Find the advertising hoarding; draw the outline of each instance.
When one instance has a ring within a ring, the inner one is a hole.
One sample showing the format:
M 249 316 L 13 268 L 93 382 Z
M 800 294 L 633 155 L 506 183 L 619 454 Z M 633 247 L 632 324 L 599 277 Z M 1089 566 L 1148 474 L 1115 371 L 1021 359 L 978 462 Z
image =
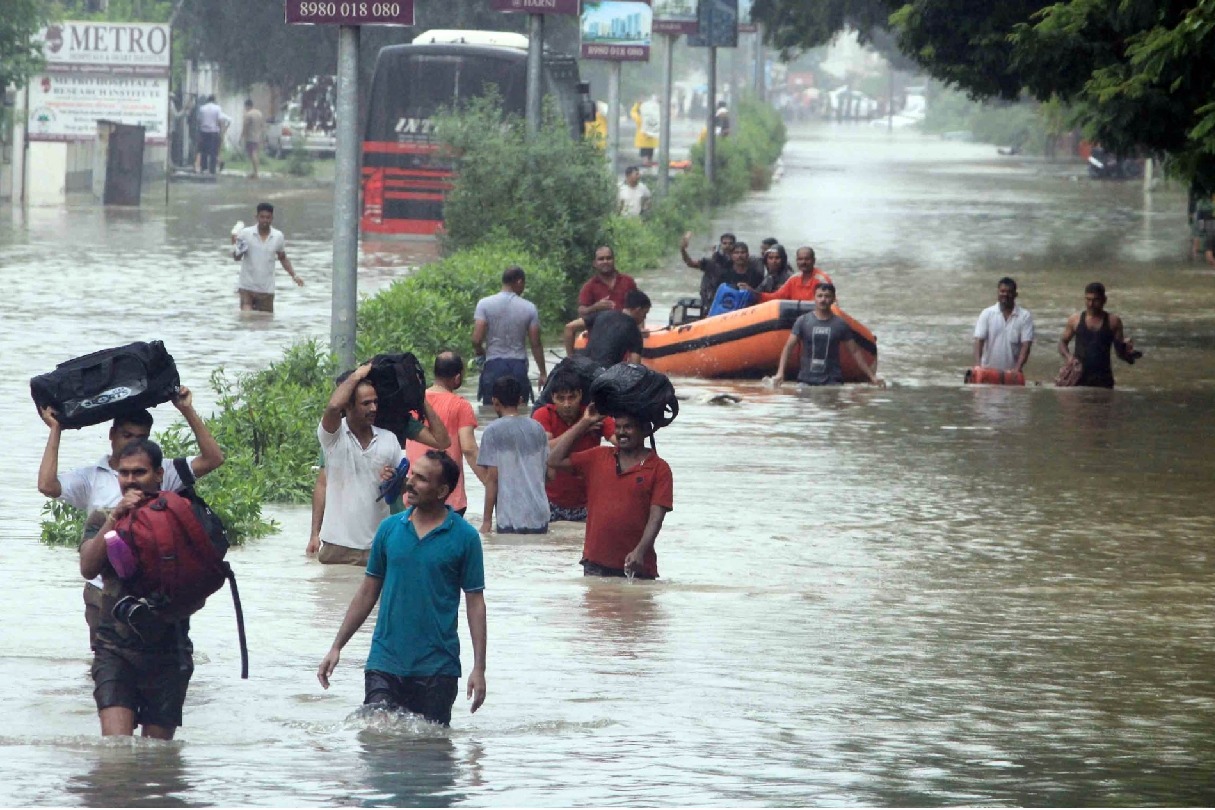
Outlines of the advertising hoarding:
M 102 72 L 168 76 L 171 60 L 171 38 L 169 24 L 119 23 L 75 21 L 66 21 L 50 25 L 40 33 L 47 72 L 67 71 L 78 72 Z
M 638 2 L 634 0 L 603 0 L 599 2 L 584 0 L 580 22 L 582 58 L 615 61 L 649 61 L 652 36 L 652 10 L 648 2 Z
M 688 34 L 687 45 L 691 47 L 737 47 L 738 39 L 738 20 L 739 0 L 698 0 L 698 28 L 696 34 Z
M 490 0 L 490 8 L 495 11 L 507 13 L 517 12 L 526 13 L 579 15 L 579 0 Z
M 33 78 L 29 86 L 29 140 L 34 141 L 91 141 L 97 136 L 97 121 L 102 120 L 144 126 L 146 143 L 163 144 L 167 141 L 166 123 L 169 100 L 169 77 L 121 76 L 86 74 L 56 73 Z
M 697 29 L 697 0 L 653 0 L 653 23 L 652 27 L 655 34 L 686 34 L 695 33 Z
M 414 23 L 414 0 L 285 0 L 285 21 L 290 24 L 343 25 L 387 25 L 410 26 Z

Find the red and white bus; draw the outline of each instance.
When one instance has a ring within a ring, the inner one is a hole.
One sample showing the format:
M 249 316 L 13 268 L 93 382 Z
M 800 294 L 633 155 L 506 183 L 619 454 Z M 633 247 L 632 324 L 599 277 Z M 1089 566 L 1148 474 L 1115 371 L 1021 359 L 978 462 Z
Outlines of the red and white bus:
M 453 166 L 438 156 L 438 145 L 433 134 L 435 113 L 486 94 L 493 85 L 502 99 L 505 113 L 524 115 L 526 100 L 527 37 L 515 33 L 475 31 L 432 31 L 419 35 L 412 44 L 384 47 L 378 55 L 368 103 L 368 114 L 363 143 L 363 204 L 361 226 L 365 234 L 433 235 L 442 224 L 444 198 L 453 181 Z M 544 54 L 544 94 L 554 96 L 576 138 L 581 134 L 584 114 L 593 110 L 588 86 L 579 82 L 577 62 L 573 56 Z

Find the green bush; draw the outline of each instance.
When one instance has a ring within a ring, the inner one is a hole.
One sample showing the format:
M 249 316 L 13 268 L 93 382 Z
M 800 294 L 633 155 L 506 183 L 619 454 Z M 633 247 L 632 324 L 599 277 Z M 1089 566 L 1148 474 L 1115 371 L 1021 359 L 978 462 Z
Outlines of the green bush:
M 86 516 L 85 512 L 59 500 L 51 500 L 46 502 L 42 508 L 41 533 L 41 542 L 54 546 L 77 547 L 81 540 Z
M 444 248 L 452 253 L 488 242 L 525 239 L 534 254 L 555 262 L 574 283 L 586 279 L 594 249 L 605 239 L 604 225 L 616 206 L 616 185 L 597 148 L 587 140 L 571 138 L 564 121 L 549 104 L 540 131 L 529 136 L 523 121 L 515 116 L 502 116 L 500 98 L 492 95 L 474 100 L 462 112 L 441 114 L 436 123 L 437 138 L 457 157 L 457 178 L 444 203 Z

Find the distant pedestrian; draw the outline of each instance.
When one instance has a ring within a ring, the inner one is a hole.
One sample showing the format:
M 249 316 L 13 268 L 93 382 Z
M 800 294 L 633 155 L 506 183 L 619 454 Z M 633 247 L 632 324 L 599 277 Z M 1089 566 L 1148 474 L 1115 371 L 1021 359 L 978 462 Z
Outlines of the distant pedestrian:
M 548 463 L 551 467 L 570 470 L 584 479 L 587 493 L 587 521 L 581 562 L 585 576 L 636 577 L 643 579 L 658 578 L 657 557 L 654 546 L 667 514 L 673 507 L 673 479 L 670 466 L 653 451 L 645 446 L 644 441 L 653 431 L 652 426 L 635 416 L 622 415 L 615 418 L 615 434 L 618 446 L 597 446 L 578 452 L 572 452 L 585 435 L 598 428 L 603 418 L 591 404 L 577 423 L 560 437 L 554 446 Z
M 257 224 L 232 234 L 233 258 L 241 263 L 238 287 L 241 311 L 273 312 L 275 293 L 275 260 L 277 259 L 297 286 L 303 286 L 304 282 L 296 273 L 285 251 L 285 240 L 282 232 L 272 226 L 274 211 L 273 205 L 267 202 L 258 203 L 256 210 Z
M 789 360 L 796 346 L 801 343 L 801 355 L 798 376 L 799 383 L 810 386 L 840 385 L 844 382 L 840 356 L 842 351 L 849 351 L 858 367 L 873 384 L 885 387 L 885 383 L 868 364 L 858 348 L 852 331 L 848 324 L 832 310 L 836 298 L 834 284 L 820 283 L 815 292 L 815 309 L 801 316 L 795 321 L 789 338 L 782 352 L 773 384 L 779 388 L 783 383 Z
M 223 112 L 214 95 L 210 95 L 197 111 L 199 134 L 199 151 L 201 158 L 200 170 L 215 175 L 218 167 L 218 158 L 223 135 L 231 124 L 233 120 Z
M 475 659 L 467 680 L 466 696 L 471 702 L 470 711 L 475 713 L 485 700 L 487 633 L 483 552 L 477 531 L 444 503 L 460 476 L 460 468 L 444 453 L 431 450 L 411 466 L 405 485 L 406 511 L 383 521 L 376 531 L 362 584 L 353 598 L 332 645 L 318 668 L 317 678 L 325 690 L 339 662 L 341 651 L 379 602 L 380 606 L 364 673 L 364 705 L 409 711 L 436 725 L 449 726 L 461 673 L 460 644 L 457 628 L 460 592 L 464 594 L 466 615 Z
M 1143 355 L 1135 349 L 1131 341 L 1124 338 L 1123 325 L 1120 317 L 1105 310 L 1106 292 L 1103 284 L 1094 281 L 1085 287 L 1085 310 L 1070 317 L 1059 340 L 1058 349 L 1065 362 L 1065 367 L 1080 367 L 1075 386 L 1113 388 L 1115 383 L 1112 371 L 1110 353 L 1111 347 L 1123 361 L 1132 364 Z M 1075 352 L 1069 351 L 1069 345 L 1075 337 Z
M 485 360 L 478 387 L 478 399 L 485 405 L 491 404 L 493 387 L 496 380 L 504 376 L 510 376 L 518 380 L 528 402 L 531 398 L 532 391 L 528 375 L 527 353 L 529 344 L 538 369 L 539 384 L 542 388 L 547 378 L 538 311 L 533 303 L 522 298 L 526 283 L 526 274 L 522 267 L 510 266 L 502 274 L 502 289 L 497 294 L 480 299 L 476 305 L 472 338 L 474 352 Z
M 485 480 L 485 501 L 481 529 L 482 533 L 489 534 L 493 529 L 496 509 L 496 524 L 498 533 L 547 533 L 550 510 L 545 488 L 549 450 L 545 431 L 537 421 L 518 413 L 523 391 L 514 377 L 506 376 L 495 381 L 492 394 L 492 403 L 498 418 L 487 426 L 483 433 L 477 463 L 488 470 Z
M 242 137 L 246 154 L 252 165 L 251 179 L 259 178 L 259 157 L 261 146 L 265 138 L 265 118 L 263 113 L 255 107 L 252 99 L 246 99 L 244 103 L 245 111 L 242 123 Z
M 622 309 L 629 291 L 638 288 L 633 278 L 617 271 L 613 250 L 610 246 L 602 245 L 595 250 L 593 265 L 594 274 L 580 289 L 578 299 L 578 313 L 581 318 L 591 311 Z
M 724 100 L 718 102 L 714 117 L 714 123 L 719 137 L 727 137 L 730 133 L 730 117 L 728 107 Z
M 625 178 L 618 188 L 618 213 L 627 217 L 641 217 L 648 214 L 652 199 L 652 193 L 641 179 L 640 170 L 638 166 L 631 166 L 626 169 Z
M 661 119 L 661 107 L 656 96 L 652 95 L 645 100 L 635 103 L 630 111 L 630 116 L 636 126 L 636 130 L 634 142 L 640 158 L 646 162 L 653 162 L 655 149 L 660 145 Z
M 434 360 L 434 383 L 426 392 L 426 401 L 443 423 L 451 441 L 446 453 L 461 468 L 465 461 L 484 484 L 485 473 L 477 466 L 478 446 L 475 433 L 478 422 L 472 405 L 458 393 L 464 379 L 464 361 L 458 353 L 447 351 L 439 354 Z M 446 504 L 463 517 L 467 511 L 468 501 L 464 481 L 466 476 L 462 475 L 447 497 Z M 406 457 L 413 463 L 432 448 L 423 442 L 406 441 Z
M 983 310 L 974 328 L 974 365 L 1006 371 L 1022 373 L 1030 353 L 1034 337 L 1034 324 L 1031 312 L 1017 304 L 1017 284 L 1010 276 L 999 279 L 997 290 L 997 303 Z

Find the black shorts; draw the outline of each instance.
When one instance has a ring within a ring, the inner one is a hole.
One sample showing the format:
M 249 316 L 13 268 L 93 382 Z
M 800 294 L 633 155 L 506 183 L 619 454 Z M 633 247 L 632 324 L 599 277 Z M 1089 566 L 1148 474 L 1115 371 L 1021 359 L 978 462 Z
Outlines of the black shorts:
M 628 576 L 625 570 L 606 567 L 584 559 L 580 563 L 584 570 L 584 576 L 613 577 L 618 577 L 623 578 Z M 655 577 L 636 573 L 635 578 L 641 580 L 653 580 Z
M 458 692 L 458 678 L 451 676 L 436 676 L 414 677 L 399 676 L 375 670 L 366 670 L 365 675 L 365 696 L 364 705 L 381 704 L 393 709 L 402 709 L 422 716 L 428 721 L 446 726 L 450 724 L 451 712 Z
M 148 724 L 173 728 L 182 726 L 182 711 L 193 668 L 192 654 L 174 651 L 154 653 L 115 649 L 100 645 L 95 653 L 91 673 L 95 684 L 94 697 L 98 710 L 119 706 L 134 710 L 138 726 Z M 188 668 L 182 670 L 183 661 Z

